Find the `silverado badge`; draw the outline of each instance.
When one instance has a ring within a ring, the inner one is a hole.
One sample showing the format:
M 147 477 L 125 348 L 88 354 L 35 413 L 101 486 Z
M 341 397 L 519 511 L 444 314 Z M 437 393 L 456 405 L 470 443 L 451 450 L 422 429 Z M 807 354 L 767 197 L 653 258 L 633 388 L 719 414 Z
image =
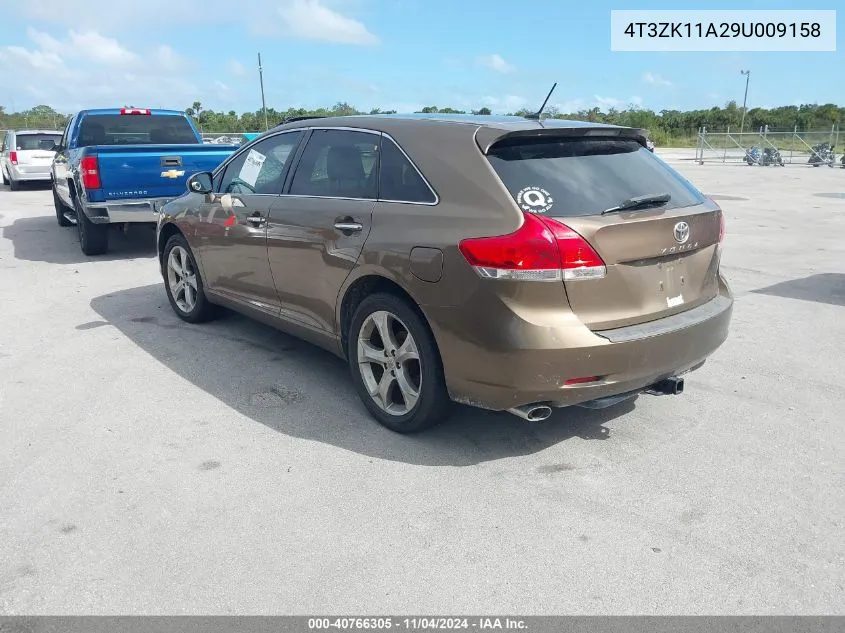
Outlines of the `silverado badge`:
M 171 170 L 161 172 L 161 177 L 174 179 L 184 175 L 186 171 L 182 170 L 169 169 Z

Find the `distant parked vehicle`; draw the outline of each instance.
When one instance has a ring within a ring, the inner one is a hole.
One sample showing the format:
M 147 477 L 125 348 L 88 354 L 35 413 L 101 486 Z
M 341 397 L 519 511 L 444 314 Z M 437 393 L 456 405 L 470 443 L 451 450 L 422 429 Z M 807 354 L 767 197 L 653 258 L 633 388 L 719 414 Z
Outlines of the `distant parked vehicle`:
M 808 163 L 815 167 L 822 165 L 828 165 L 829 167 L 833 167 L 835 163 L 835 158 L 834 147 L 829 143 L 821 143 L 814 145 L 811 149 L 811 155 L 808 161 Z
M 62 135 L 61 131 L 26 130 L 16 131 L 11 130 L 6 132 L 0 144 L 0 183 L 4 184 L 8 183 L 13 191 L 18 190 L 22 182 L 31 182 L 35 181 L 50 182 L 50 169 L 55 154 L 54 148 L 58 143 Z
M 204 144 L 191 118 L 182 111 L 124 108 L 81 111 L 72 117 L 60 141 L 50 174 L 57 220 L 60 226 L 77 225 L 82 252 L 88 255 L 98 255 L 107 252 L 109 225 L 147 224 L 154 228 L 159 207 L 184 192 L 185 183 L 192 174 L 214 169 L 236 149 L 237 145 Z

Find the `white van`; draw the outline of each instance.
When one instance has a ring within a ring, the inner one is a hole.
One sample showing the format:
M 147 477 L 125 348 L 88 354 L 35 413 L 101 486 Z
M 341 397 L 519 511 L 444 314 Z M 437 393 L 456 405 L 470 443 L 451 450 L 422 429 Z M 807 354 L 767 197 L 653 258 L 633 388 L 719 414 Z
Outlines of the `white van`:
M 12 190 L 17 190 L 23 181 L 38 181 L 49 182 L 52 162 L 55 154 L 54 148 L 59 144 L 63 133 L 59 131 L 27 130 L 18 131 L 6 131 L 0 143 L 0 183 L 4 184 L 8 183 Z

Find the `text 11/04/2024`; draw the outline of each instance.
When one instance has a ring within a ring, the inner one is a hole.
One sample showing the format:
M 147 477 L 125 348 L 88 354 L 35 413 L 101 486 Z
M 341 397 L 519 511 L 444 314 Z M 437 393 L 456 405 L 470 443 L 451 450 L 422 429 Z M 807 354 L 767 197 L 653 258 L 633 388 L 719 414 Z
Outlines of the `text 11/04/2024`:
M 611 51 L 668 51 L 691 52 L 750 51 L 797 51 L 836 52 L 836 10 L 794 10 L 752 11 L 747 10 L 699 11 L 684 10 L 650 11 L 623 11 L 611 11 Z

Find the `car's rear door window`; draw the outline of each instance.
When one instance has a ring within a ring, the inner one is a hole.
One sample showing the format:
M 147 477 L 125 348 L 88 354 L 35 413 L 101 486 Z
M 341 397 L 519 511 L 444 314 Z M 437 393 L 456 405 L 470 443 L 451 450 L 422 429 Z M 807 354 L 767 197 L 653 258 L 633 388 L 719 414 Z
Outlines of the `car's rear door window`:
M 298 164 L 291 183 L 289 195 L 359 199 L 376 199 L 378 191 L 378 171 L 380 136 L 369 132 L 345 130 L 314 130 L 309 139 Z
M 676 208 L 697 205 L 705 200 L 704 196 L 681 176 L 633 139 L 613 137 L 589 136 L 585 137 L 531 138 L 507 138 L 494 145 L 488 153 L 488 160 L 522 210 L 560 217 L 596 215 L 633 197 L 667 193 L 672 197 L 665 207 Z

